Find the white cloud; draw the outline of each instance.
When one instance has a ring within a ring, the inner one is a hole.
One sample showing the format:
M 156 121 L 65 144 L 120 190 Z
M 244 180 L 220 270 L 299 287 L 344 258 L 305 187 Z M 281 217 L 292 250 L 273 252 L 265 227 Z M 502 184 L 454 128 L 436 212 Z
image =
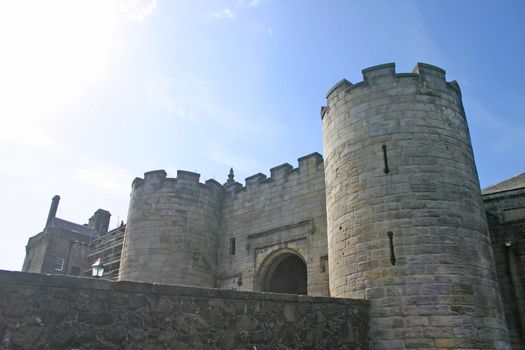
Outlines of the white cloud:
M 170 96 L 170 81 L 166 78 L 146 78 L 144 81 L 147 96 L 149 101 L 154 104 L 159 106 L 164 107 L 170 110 L 173 109 L 173 102 Z
M 31 148 L 38 151 L 51 150 L 54 152 L 61 152 L 61 146 L 56 140 L 51 138 L 43 127 L 37 123 L 22 119 L 8 117 L 3 121 L 3 128 L 0 129 L 0 146 L 4 148 L 9 146 L 18 148 L 22 147 Z
M 180 119 L 190 121 L 195 119 L 195 113 L 187 94 L 184 94 L 183 91 L 177 94 L 176 87 L 168 77 L 150 77 L 145 79 L 144 78 L 144 83 L 148 100 L 153 104 L 166 110 L 171 115 L 173 115 Z
M 481 127 L 490 131 L 493 136 L 490 143 L 492 151 L 505 152 L 516 148 L 516 145 L 525 144 L 525 125 L 517 123 L 510 125 L 504 122 L 505 118 L 498 114 L 490 110 L 480 101 L 473 99 L 468 99 L 468 103 L 466 105 L 470 106 L 471 112 L 466 114 L 473 116 L 468 118 L 470 119 L 472 125 L 481 129 Z M 505 137 L 500 137 L 501 135 L 505 135 Z
M 248 7 L 256 7 L 262 3 L 268 0 L 238 0 L 232 6 L 233 10 L 230 8 L 226 8 L 222 10 L 216 12 L 211 15 L 211 19 L 229 19 L 231 20 L 236 18 L 238 12 L 242 12 L 244 10 Z
M 157 7 L 157 0 L 121 0 L 117 2 L 117 7 L 119 11 L 123 16 L 124 19 L 132 20 L 141 22 L 152 15 Z
M 126 194 L 130 193 L 130 186 L 131 182 L 134 177 L 132 173 L 128 170 L 118 166 L 108 164 L 94 163 L 89 166 L 75 169 L 73 173 L 73 178 L 83 183 L 102 190 L 110 191 L 115 193 Z
M 214 162 L 225 165 L 225 173 L 224 177 L 226 177 L 226 171 L 231 167 L 233 167 L 237 174 L 248 176 L 252 175 L 257 171 L 264 168 L 260 163 L 255 161 L 250 157 L 245 157 L 241 155 L 229 152 L 225 150 L 219 145 L 214 144 L 210 144 L 207 150 L 207 152 L 204 156 Z M 242 178 L 235 179 L 240 182 L 244 182 Z
M 179 120 L 195 123 L 207 128 L 212 125 L 230 130 L 235 130 L 245 135 L 263 135 L 269 132 L 273 132 L 280 127 L 274 123 L 270 126 L 263 117 L 251 118 L 249 123 L 246 122 L 246 114 L 236 105 L 226 104 L 218 98 L 217 90 L 219 86 L 213 84 L 207 79 L 194 74 L 181 74 L 174 79 L 167 76 L 155 75 L 143 79 L 145 92 L 150 103 L 162 109 L 161 113 L 155 114 L 155 118 L 165 118 L 166 114 Z
M 255 7 L 259 5 L 261 3 L 265 1 L 263 0 L 252 0 L 249 2 L 249 6 L 251 6 Z
M 236 15 L 231 9 L 227 8 L 226 8 L 222 10 L 214 13 L 213 15 L 212 13 L 212 18 L 217 19 L 233 19 L 237 16 Z

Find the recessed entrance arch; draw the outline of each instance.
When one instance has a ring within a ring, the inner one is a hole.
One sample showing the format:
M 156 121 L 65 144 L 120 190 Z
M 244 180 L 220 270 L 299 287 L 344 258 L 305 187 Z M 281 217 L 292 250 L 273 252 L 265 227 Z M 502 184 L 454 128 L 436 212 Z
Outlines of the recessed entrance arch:
M 268 292 L 307 295 L 307 267 L 305 261 L 299 253 L 290 249 L 280 249 L 267 257 L 259 269 L 258 278 L 258 290 Z

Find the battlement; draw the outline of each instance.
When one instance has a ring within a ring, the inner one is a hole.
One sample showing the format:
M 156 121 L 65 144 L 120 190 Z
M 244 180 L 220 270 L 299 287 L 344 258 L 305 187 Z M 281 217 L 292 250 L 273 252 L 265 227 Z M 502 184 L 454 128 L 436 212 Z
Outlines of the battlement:
M 133 180 L 132 185 L 132 191 L 142 187 L 147 190 L 154 191 L 167 186 L 172 186 L 174 190 L 178 187 L 183 186 L 196 186 L 206 188 L 215 192 L 223 192 L 224 188 L 220 183 L 213 179 L 209 179 L 202 183 L 199 182 L 200 174 L 198 173 L 182 170 L 177 170 L 177 178 L 168 178 L 165 170 L 155 170 L 144 173 L 144 179 L 138 177 Z
M 227 187 L 230 194 L 234 194 L 240 192 L 250 191 L 258 188 L 263 185 L 267 186 L 273 184 L 281 183 L 288 181 L 291 176 L 295 177 L 296 176 L 311 175 L 313 171 L 323 174 L 323 156 L 317 152 L 298 158 L 298 167 L 294 168 L 291 164 L 285 163 L 277 166 L 270 169 L 270 177 L 268 177 L 264 174 L 260 172 L 245 178 L 245 186 L 237 182 L 233 185 Z
M 274 167 L 270 169 L 271 177 L 271 178 L 275 180 L 283 178 L 294 170 L 293 166 L 288 163 L 285 163 L 278 166 Z
M 395 67 L 395 63 L 387 63 L 366 68 L 362 70 L 363 81 L 353 84 L 345 79 L 341 80 L 330 89 L 326 96 L 329 105 L 335 103 L 341 99 L 347 94 L 355 94 L 366 93 L 366 90 L 373 89 L 386 89 L 402 81 L 412 81 L 417 87 L 417 93 L 425 95 L 432 95 L 436 91 L 443 91 L 450 88 L 461 98 L 461 94 L 457 82 L 446 82 L 446 71 L 440 68 L 426 63 L 417 63 L 413 69 L 412 73 L 396 73 Z M 323 119 L 328 107 L 323 107 L 321 110 L 321 116 Z
M 395 63 L 389 63 L 385 64 L 369 67 L 362 70 L 363 79 L 366 84 L 373 85 L 378 85 L 390 80 L 396 79 Z
M 270 177 L 262 173 L 257 173 L 246 178 L 244 186 L 238 182 L 228 185 L 224 185 L 213 179 L 206 180 L 205 183 L 200 183 L 200 174 L 193 172 L 178 169 L 176 178 L 168 178 L 165 170 L 155 170 L 144 173 L 144 178 L 135 178 L 132 183 L 132 190 L 136 190 L 142 188 L 148 191 L 156 191 L 162 188 L 171 187 L 175 190 L 183 186 L 198 186 L 214 191 L 212 192 L 222 193 L 226 191 L 230 193 L 235 193 L 249 189 L 256 188 L 260 185 L 266 183 L 274 183 L 278 181 L 286 181 L 287 176 L 293 173 L 304 174 L 314 171 L 323 171 L 322 165 L 320 169 L 318 164 L 323 163 L 323 156 L 315 151 L 314 153 L 298 158 L 298 167 L 294 168 L 291 164 L 285 163 L 277 166 L 270 169 Z
M 193 172 L 186 171 L 182 170 L 177 170 L 177 180 L 182 181 L 186 181 L 189 183 L 198 183 L 200 178 L 200 174 Z
M 266 175 L 265 175 L 261 173 L 256 173 L 258 174 L 255 174 L 246 178 L 245 181 L 246 183 L 246 187 L 250 187 L 256 185 L 257 185 L 263 182 L 267 179 Z
M 352 83 L 345 79 L 342 79 L 337 83 L 327 92 L 326 96 L 327 100 L 333 92 L 344 90 L 343 91 L 349 90 L 353 85 Z
M 443 88 L 446 86 L 446 71 L 438 67 L 429 64 L 423 63 L 417 63 L 413 69 L 413 73 L 419 75 L 421 81 L 429 85 L 433 85 L 434 87 L 439 86 Z

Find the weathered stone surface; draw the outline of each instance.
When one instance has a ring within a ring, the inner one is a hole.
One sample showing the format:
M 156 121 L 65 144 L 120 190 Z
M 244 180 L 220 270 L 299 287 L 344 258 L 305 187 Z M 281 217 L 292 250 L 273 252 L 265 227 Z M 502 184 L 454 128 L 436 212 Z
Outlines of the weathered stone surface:
M 146 173 L 143 179 L 136 179 L 133 183 L 125 239 L 122 251 L 119 275 L 119 280 L 127 280 L 197 286 L 202 287 L 216 287 L 217 260 L 216 256 L 222 200 L 225 191 L 221 185 L 212 180 L 204 184 L 199 183 L 199 174 L 179 170 L 176 178 L 166 178 L 166 171 L 160 170 Z
M 343 84 L 330 91 L 323 117 L 324 164 L 326 185 L 330 287 L 331 296 L 369 299 L 371 303 L 371 338 L 374 349 L 441 348 L 509 349 L 508 338 L 475 164 L 460 92 L 456 83 L 446 83 L 444 70 L 425 64 L 418 64 L 412 74 L 396 74 L 393 63 L 363 70 L 364 82 L 352 85 Z M 384 331 L 396 327 L 402 328 L 404 332 Z
M 254 175 L 246 180 L 247 186 L 239 188 L 226 185 L 227 189 L 223 205 L 221 228 L 218 249 L 218 287 L 226 289 L 269 291 L 265 285 L 273 270 L 283 256 L 290 255 L 299 256 L 306 266 L 307 291 L 308 295 L 321 296 L 328 296 L 328 272 L 326 266 L 327 249 L 326 232 L 326 222 L 324 173 L 322 156 L 316 152 L 298 159 L 299 167 L 294 169 L 287 163 L 271 169 L 269 178 L 256 176 L 260 181 L 254 181 Z M 235 239 L 237 248 L 234 254 L 230 254 L 228 244 L 231 239 Z
M 280 294 L 245 292 L 126 282 L 113 282 L 83 278 L 0 271 L 0 348 L 6 349 L 219 349 L 368 349 L 368 302 L 360 300 L 338 299 Z M 78 298 L 63 298 L 64 295 L 78 295 Z M 33 290 L 32 297 L 23 291 Z
M 525 349 L 525 189 L 521 183 L 515 183 L 519 179 L 523 183 L 524 174 L 508 182 L 491 187 L 483 196 L 487 213 L 497 273 L 503 299 L 506 317 L 513 349 Z
M 273 291 L 320 296 L 339 296 L 371 300 L 371 337 L 377 349 L 418 348 L 508 348 L 507 327 L 515 350 L 525 347 L 525 173 L 486 189 L 482 201 L 458 83 L 446 81 L 443 69 L 419 63 L 413 73 L 396 73 L 393 63 L 363 69 L 363 81 L 355 84 L 342 80 L 327 93 L 328 105 L 321 108 L 326 159 L 316 152 L 298 159 L 298 168 L 286 163 L 270 169 L 269 176 L 259 173 L 246 178 L 246 187 L 235 181 L 232 169 L 224 186 L 212 179 L 199 184 L 199 174 L 180 170 L 175 178 L 167 178 L 164 170 L 149 172 L 133 181 L 126 239 L 121 259 L 122 240 L 107 241 L 103 236 L 91 241 L 86 270 L 98 256 L 111 261 L 108 267 L 113 278 L 122 262 L 119 285 L 107 285 L 102 282 L 77 282 L 79 289 L 62 289 L 63 279 L 44 279 L 49 287 L 55 286 L 39 315 L 31 315 L 27 305 L 17 297 L 0 300 L 6 315 L 28 325 L 41 325 L 44 314 L 48 323 L 60 322 L 69 312 L 65 305 L 82 303 L 85 288 L 128 294 L 129 323 L 137 331 L 125 334 L 119 327 L 104 330 L 105 339 L 132 339 L 152 349 L 172 340 L 171 331 L 163 328 L 163 322 L 147 317 L 141 310 L 160 316 L 174 301 L 157 296 L 174 292 L 169 286 L 144 284 L 127 284 L 124 280 L 177 284 L 245 291 Z M 69 274 L 85 263 L 86 243 L 76 233 L 92 229 L 58 219 L 62 226 L 50 226 L 29 241 L 24 271 Z M 230 319 L 223 315 L 236 315 L 236 305 L 216 297 L 216 291 L 190 289 L 195 311 L 206 306 L 206 301 L 224 313 L 213 313 L 204 318 L 189 311 L 180 315 L 189 326 L 221 323 L 226 327 L 218 348 L 234 348 L 239 340 L 261 343 L 258 348 L 270 348 L 268 328 L 260 321 L 244 314 Z M 76 317 L 87 331 L 117 322 L 101 309 L 83 308 Z M 297 323 L 302 317 L 293 300 L 285 297 L 278 326 Z M 172 347 L 185 348 L 195 341 L 195 334 L 178 327 Z M 328 346 L 324 331 L 309 328 L 301 338 L 312 340 L 321 348 Z M 53 344 L 76 344 L 70 333 L 78 328 L 63 325 Z M 0 325 L 0 336 L 15 343 L 20 335 Z M 138 331 L 148 325 L 156 325 L 155 337 L 163 341 L 155 343 L 149 338 L 153 331 Z M 20 296 L 34 298 L 37 289 L 20 289 Z M 332 325 L 350 338 L 354 332 L 339 324 Z M 315 314 L 316 322 L 330 322 L 319 309 Z M 27 339 L 38 339 L 40 327 L 27 333 Z M 63 270 L 55 267 L 58 257 L 65 257 Z M 108 295 L 104 292 L 90 297 L 102 301 Z M 53 205 L 48 222 L 53 222 L 57 205 Z M 500 294 L 504 302 L 507 326 L 503 319 Z M 118 237 L 123 237 L 124 224 L 118 230 Z M 93 246 L 106 246 L 96 254 Z M 491 237 L 487 233 L 486 210 Z M 291 348 L 289 338 L 282 343 Z M 132 342 L 130 349 L 140 347 Z

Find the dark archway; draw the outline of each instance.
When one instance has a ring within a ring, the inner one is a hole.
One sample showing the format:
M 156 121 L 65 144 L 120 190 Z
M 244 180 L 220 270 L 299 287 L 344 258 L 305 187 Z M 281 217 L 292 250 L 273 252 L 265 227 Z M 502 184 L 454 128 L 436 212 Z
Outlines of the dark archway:
M 276 258 L 268 269 L 263 281 L 262 290 L 268 292 L 307 295 L 307 268 L 305 262 L 296 254 L 287 253 Z

